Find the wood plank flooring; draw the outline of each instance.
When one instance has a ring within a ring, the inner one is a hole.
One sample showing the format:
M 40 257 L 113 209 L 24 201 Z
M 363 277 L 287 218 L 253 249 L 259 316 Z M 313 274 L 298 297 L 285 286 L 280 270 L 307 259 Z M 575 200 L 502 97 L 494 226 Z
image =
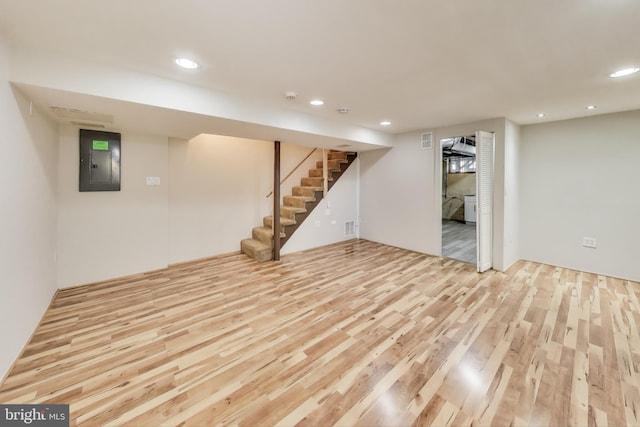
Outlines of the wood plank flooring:
M 512 425 L 609 426 L 640 425 L 640 283 L 521 261 L 506 272 L 475 273 L 475 266 L 361 240 L 356 240 L 281 257 L 281 262 L 258 264 L 236 253 L 128 278 L 60 291 L 19 359 L 0 388 L 0 403 L 69 403 L 73 425 L 102 426 L 315 425 L 410 426 L 505 426 Z

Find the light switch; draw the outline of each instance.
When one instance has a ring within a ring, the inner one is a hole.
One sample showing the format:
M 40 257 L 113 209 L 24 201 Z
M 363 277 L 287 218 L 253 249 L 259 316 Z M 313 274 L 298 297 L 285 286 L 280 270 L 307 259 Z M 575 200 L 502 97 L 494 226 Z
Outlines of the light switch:
M 151 186 L 156 186 L 160 185 L 160 177 L 149 176 L 147 177 L 146 178 L 146 185 Z

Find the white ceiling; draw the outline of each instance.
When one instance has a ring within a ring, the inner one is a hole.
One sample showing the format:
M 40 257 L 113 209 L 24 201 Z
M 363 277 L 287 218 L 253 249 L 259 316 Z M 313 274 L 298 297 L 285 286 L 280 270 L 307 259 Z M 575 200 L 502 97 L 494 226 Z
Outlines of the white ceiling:
M 640 108 L 640 74 L 614 80 L 607 76 L 616 69 L 640 65 L 640 0 L 207 0 L 0 0 L 0 33 L 14 45 L 40 49 L 95 62 L 100 62 L 201 86 L 214 91 L 278 108 L 294 110 L 322 119 L 355 125 L 383 132 L 400 133 L 504 116 L 521 125 Z M 179 70 L 172 59 L 187 55 L 202 64 L 198 70 Z M 312 107 L 307 103 L 314 97 L 326 101 L 323 107 Z M 284 99 L 285 90 L 298 92 L 295 102 Z M 349 107 L 348 115 L 336 113 L 339 107 Z M 391 120 L 392 126 L 379 126 L 381 119 Z M 589 103 L 599 106 L 595 111 L 584 110 Z M 535 118 L 538 111 L 548 114 L 544 119 Z

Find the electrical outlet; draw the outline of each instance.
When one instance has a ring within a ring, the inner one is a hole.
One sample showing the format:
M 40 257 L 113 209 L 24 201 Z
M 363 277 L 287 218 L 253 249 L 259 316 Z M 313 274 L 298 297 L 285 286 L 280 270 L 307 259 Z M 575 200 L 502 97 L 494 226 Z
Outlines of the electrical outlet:
M 583 237 L 583 246 L 585 247 L 592 248 L 596 248 L 597 246 L 596 238 L 592 237 Z

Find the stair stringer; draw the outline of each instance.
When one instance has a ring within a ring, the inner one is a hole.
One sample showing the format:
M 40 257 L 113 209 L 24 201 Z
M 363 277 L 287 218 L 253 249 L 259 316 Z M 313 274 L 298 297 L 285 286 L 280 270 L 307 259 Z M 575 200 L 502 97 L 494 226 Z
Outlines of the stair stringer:
M 334 185 L 325 198 L 321 200 L 316 208 L 307 215 L 305 219 L 296 230 L 287 240 L 286 244 L 282 246 L 280 252 L 281 256 L 310 249 L 316 247 L 328 245 L 347 240 L 357 238 L 358 232 L 356 225 L 359 213 L 358 206 L 358 180 L 359 174 L 357 165 L 347 169 L 339 181 Z M 345 233 L 348 222 L 353 222 L 353 227 L 349 235 Z
M 323 191 L 321 190 L 316 191 L 317 196 L 315 202 L 308 202 L 305 207 L 306 211 L 307 212 L 295 214 L 295 224 L 286 227 L 284 231 L 285 237 L 281 238 L 281 247 L 284 246 L 289 239 L 293 234 L 301 225 L 311 213 L 320 203 L 323 198 Z M 330 191 L 333 186 L 355 160 L 357 157 L 357 153 L 346 152 L 347 156 L 347 163 L 340 163 L 340 169 L 336 170 L 329 174 L 328 191 Z

